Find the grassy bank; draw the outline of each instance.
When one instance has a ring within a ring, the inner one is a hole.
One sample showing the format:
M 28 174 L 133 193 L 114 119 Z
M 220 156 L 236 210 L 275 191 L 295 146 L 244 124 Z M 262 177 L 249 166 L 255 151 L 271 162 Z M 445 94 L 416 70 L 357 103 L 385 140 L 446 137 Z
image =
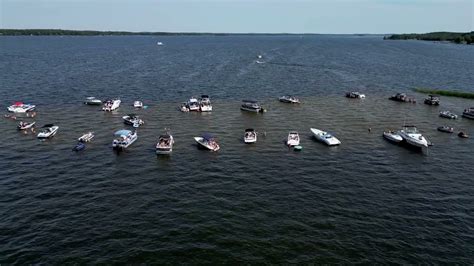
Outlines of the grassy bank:
M 430 32 L 432 33 L 416 34 L 395 34 L 388 36 L 383 37 L 386 40 L 415 40 L 436 41 L 448 41 L 460 44 L 470 44 L 474 43 L 474 32 L 467 32 L 463 33 L 457 32 Z
M 447 90 L 442 90 L 426 88 L 414 88 L 414 91 L 421 93 L 431 94 L 435 94 L 444 96 L 457 97 L 470 99 L 474 99 L 474 93 L 466 92 L 455 91 Z

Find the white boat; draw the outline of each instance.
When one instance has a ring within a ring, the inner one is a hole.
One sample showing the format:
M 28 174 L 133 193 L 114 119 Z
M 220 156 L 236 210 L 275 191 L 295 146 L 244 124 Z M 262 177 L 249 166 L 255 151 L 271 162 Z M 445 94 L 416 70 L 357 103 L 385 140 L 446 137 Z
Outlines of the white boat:
M 187 108 L 190 110 L 188 111 L 200 111 L 200 107 L 198 99 L 194 97 L 192 97 L 188 100 L 187 104 Z
M 41 128 L 39 133 L 37 134 L 37 138 L 44 139 L 53 137 L 57 132 L 59 127 L 52 124 L 46 124 Z
M 254 129 L 248 128 L 250 129 L 246 129 L 244 135 L 244 143 L 250 144 L 251 143 L 256 143 L 257 141 L 257 133 Z
M 338 145 L 342 144 L 341 143 L 338 139 L 327 132 L 318 129 L 312 128 L 311 127 L 311 132 L 312 132 L 316 139 L 330 146 Z
M 205 134 L 201 137 L 194 137 L 195 141 L 201 146 L 209 150 L 213 151 L 217 151 L 221 148 L 220 147 L 213 136 L 209 134 Z
M 93 132 L 89 132 L 85 134 L 78 138 L 78 141 L 81 142 L 89 142 L 94 138 L 94 134 Z
M 6 108 L 9 112 L 18 113 L 25 113 L 34 110 L 36 106 L 35 105 L 27 104 L 26 104 L 22 102 L 15 102 L 14 104 Z
M 113 100 L 106 100 L 104 103 L 102 110 L 105 111 L 113 111 L 119 108 L 120 104 L 121 104 L 121 100 L 119 99 L 115 99 Z
M 262 55 L 258 55 L 257 57 L 258 59 L 262 59 L 264 57 Z
M 355 91 L 351 92 L 347 92 L 346 94 L 346 97 L 350 98 L 365 99 L 366 95 L 359 92 Z
M 440 118 L 441 117 L 452 119 L 457 119 L 458 117 L 457 115 L 449 111 L 441 111 L 439 114 Z
M 287 95 L 279 97 L 279 101 L 281 102 L 288 103 L 300 103 L 300 100 L 294 96 Z
M 20 121 L 18 125 L 17 126 L 18 129 L 21 130 L 26 130 L 32 128 L 35 124 L 35 122 L 28 122 Z
M 244 111 L 254 112 L 256 113 L 265 112 L 265 109 L 264 109 L 259 105 L 257 101 L 251 100 L 243 100 L 242 104 L 240 109 Z
M 112 145 L 113 149 L 120 150 L 126 149 L 127 148 L 133 143 L 137 140 L 137 132 L 124 129 L 115 132 L 114 135 L 116 138 L 113 140 Z
M 183 112 L 189 112 L 190 111 L 188 107 L 187 108 L 187 103 L 183 103 L 180 107 L 180 111 Z
M 102 101 L 94 97 L 87 97 L 85 101 L 84 100 L 84 104 L 89 105 L 101 105 L 102 103 Z
M 133 104 L 134 108 L 143 108 L 143 102 L 141 101 L 137 101 L 139 100 L 133 102 L 135 103 Z
M 202 95 L 199 102 L 200 107 L 200 111 L 203 112 L 208 112 L 212 111 L 212 107 L 210 99 L 208 95 Z
M 404 126 L 403 129 L 402 129 L 397 132 L 403 139 L 406 143 L 416 147 L 424 148 L 422 147 L 428 147 L 428 142 L 424 136 L 419 132 L 415 126 Z
M 403 141 L 403 138 L 398 134 L 392 131 L 387 131 L 389 132 L 383 132 L 383 137 L 388 140 L 395 143 L 399 143 Z
M 144 124 L 144 121 L 137 116 L 138 115 L 133 114 L 129 114 L 127 115 L 122 117 L 125 124 L 130 125 L 131 125 L 136 128 Z
M 298 132 L 294 131 L 290 131 L 287 138 L 287 142 L 286 142 L 289 147 L 296 146 L 298 146 L 300 143 L 300 138 Z
M 163 44 L 163 43 L 158 41 L 157 44 L 158 46 L 162 46 Z
M 472 108 L 468 108 L 463 111 L 463 115 L 462 116 L 469 119 L 474 119 L 474 107 L 470 107 Z
M 174 140 L 172 135 L 168 133 L 159 136 L 158 142 L 156 145 L 156 154 L 159 155 L 164 155 L 169 154 L 172 152 L 172 148 L 174 143 Z

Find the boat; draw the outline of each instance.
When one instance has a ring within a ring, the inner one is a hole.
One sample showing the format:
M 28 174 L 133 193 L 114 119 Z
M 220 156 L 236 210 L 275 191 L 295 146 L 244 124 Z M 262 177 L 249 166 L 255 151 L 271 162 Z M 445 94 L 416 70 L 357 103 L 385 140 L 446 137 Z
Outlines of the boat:
M 133 143 L 137 140 L 137 132 L 124 129 L 115 132 L 114 135 L 116 138 L 113 140 L 112 145 L 113 149 L 118 150 L 122 150 L 127 148 Z
M 466 133 L 462 131 L 461 130 L 458 134 L 459 137 L 464 138 L 469 138 L 469 135 Z
M 212 111 L 212 107 L 210 99 L 208 95 L 202 95 L 199 101 L 200 111 L 203 112 L 208 112 Z
M 279 101 L 285 103 L 300 103 L 300 100 L 297 98 L 293 96 L 288 95 L 284 95 L 284 96 L 279 97 Z
M 133 114 L 129 114 L 127 115 L 122 117 L 125 124 L 130 125 L 131 125 L 136 128 L 144 124 L 144 121 L 137 116 L 138 115 Z
M 261 107 L 258 103 L 257 101 L 251 100 L 243 100 L 243 102 L 240 109 L 246 111 L 258 113 L 262 113 L 266 111 L 266 110 Z
M 180 107 L 180 111 L 183 112 L 189 112 L 190 111 L 188 107 L 187 108 L 187 103 L 183 103 Z
M 84 104 L 89 105 L 101 105 L 102 103 L 102 101 L 94 97 L 87 97 L 85 101 L 84 100 Z
M 468 108 L 463 111 L 463 115 L 462 116 L 469 119 L 474 119 L 474 107 L 470 107 L 472 108 Z
M 353 91 L 351 92 L 347 92 L 346 95 L 347 98 L 353 98 L 364 99 L 366 97 L 365 94 L 359 93 L 361 92 Z
M 258 55 L 257 57 L 258 59 L 262 59 L 264 57 L 262 55 Z
M 80 141 L 76 144 L 76 145 L 72 150 L 77 152 L 80 151 L 84 150 L 86 147 L 85 143 Z
M 37 138 L 44 139 L 53 137 L 57 132 L 59 128 L 59 127 L 52 124 L 46 124 L 41 128 L 39 133 L 37 134 Z
M 402 129 L 397 132 L 403 139 L 406 143 L 419 148 L 428 147 L 428 142 L 426 138 L 419 132 L 415 126 L 404 126 L 403 129 Z
M 94 134 L 93 132 L 89 132 L 85 134 L 78 138 L 78 141 L 81 142 L 89 142 L 94 138 Z
M 436 95 L 430 94 L 424 101 L 425 104 L 432 105 L 439 105 L 440 103 L 440 99 L 438 95 Z
M 120 104 L 121 104 L 121 100 L 119 99 L 115 99 L 113 100 L 106 100 L 104 103 L 102 110 L 105 111 L 113 111 L 119 108 Z
M 158 46 L 162 46 L 163 44 L 163 43 L 158 41 L 157 44 Z
M 167 132 L 166 134 L 160 135 L 158 139 L 158 143 L 156 145 L 156 154 L 159 155 L 163 155 L 170 154 L 172 151 L 172 149 L 174 142 L 173 136 Z
M 390 141 L 394 143 L 399 143 L 403 141 L 403 139 L 400 135 L 395 132 L 391 131 L 386 131 L 388 132 L 383 132 L 383 137 L 389 141 Z
M 212 151 L 217 151 L 221 148 L 220 147 L 213 136 L 209 134 L 205 133 L 202 137 L 194 137 L 195 140 L 200 146 Z
M 27 104 L 26 104 L 22 102 L 15 102 L 14 104 L 6 108 L 9 112 L 18 113 L 24 113 L 32 111 L 37 107 L 35 105 Z
M 17 126 L 18 129 L 21 130 L 26 130 L 32 128 L 35 124 L 35 122 L 28 122 L 20 121 L 18 125 Z
M 447 126 L 441 126 L 437 128 L 437 130 L 443 132 L 448 133 L 452 133 L 454 132 L 454 128 Z
M 294 131 L 290 131 L 287 138 L 286 144 L 290 147 L 294 146 L 298 146 L 300 142 L 300 138 L 298 132 Z
M 412 97 L 407 96 L 407 94 L 405 93 L 397 93 L 397 94 L 391 96 L 389 99 L 394 101 L 405 102 L 416 103 L 416 99 Z
M 441 111 L 439 114 L 440 117 L 452 119 L 457 119 L 458 117 L 457 115 L 449 111 Z
M 329 146 L 340 145 L 341 143 L 337 138 L 333 136 L 329 133 L 318 129 L 312 128 L 310 129 L 316 139 L 328 145 Z
M 257 141 L 257 132 L 253 129 L 249 128 L 245 130 L 244 137 L 244 143 L 250 144 L 251 143 L 256 143 Z
M 133 104 L 134 108 L 143 108 L 143 102 L 141 101 L 137 101 L 139 100 L 133 102 L 135 103 Z
M 187 108 L 190 110 L 188 111 L 200 111 L 200 107 L 198 99 L 194 97 L 192 97 L 188 100 L 187 104 Z

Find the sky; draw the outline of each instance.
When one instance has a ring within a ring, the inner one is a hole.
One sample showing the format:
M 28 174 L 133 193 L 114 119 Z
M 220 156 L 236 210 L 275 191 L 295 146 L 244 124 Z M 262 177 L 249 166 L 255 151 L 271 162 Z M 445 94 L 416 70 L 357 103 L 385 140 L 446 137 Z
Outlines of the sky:
M 0 0 L 0 28 L 13 28 L 20 29 L 43 28 L 85 30 L 161 31 L 166 32 L 211 32 L 242 33 L 312 33 L 335 34 L 370 33 L 376 34 L 389 33 L 420 33 L 436 31 L 452 31 L 461 32 L 474 31 L 474 0 Z

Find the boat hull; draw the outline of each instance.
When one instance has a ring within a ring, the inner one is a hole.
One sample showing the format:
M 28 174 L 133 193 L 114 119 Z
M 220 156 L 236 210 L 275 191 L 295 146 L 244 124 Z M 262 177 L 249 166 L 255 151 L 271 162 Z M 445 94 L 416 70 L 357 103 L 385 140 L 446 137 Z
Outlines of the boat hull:
M 203 140 L 205 139 L 201 137 L 194 137 L 195 141 L 199 144 L 199 146 L 204 148 L 208 150 L 214 151 L 218 151 L 220 148 L 220 146 L 218 145 L 215 147 L 211 147 L 213 146 L 208 145 L 207 141 Z
M 403 139 L 400 135 L 386 132 L 384 132 L 383 135 L 384 138 L 389 141 L 395 143 L 399 143 L 403 141 Z
M 58 130 L 58 127 L 56 126 L 54 127 L 53 127 L 52 131 L 45 133 L 42 132 L 38 133 L 37 138 L 40 139 L 46 139 L 51 138 L 55 136 Z
M 311 128 L 311 132 L 312 132 L 314 137 L 319 141 L 329 146 L 336 146 L 341 144 L 341 142 L 336 138 L 332 136 L 331 138 L 325 138 L 324 135 L 328 133 L 317 129 Z

